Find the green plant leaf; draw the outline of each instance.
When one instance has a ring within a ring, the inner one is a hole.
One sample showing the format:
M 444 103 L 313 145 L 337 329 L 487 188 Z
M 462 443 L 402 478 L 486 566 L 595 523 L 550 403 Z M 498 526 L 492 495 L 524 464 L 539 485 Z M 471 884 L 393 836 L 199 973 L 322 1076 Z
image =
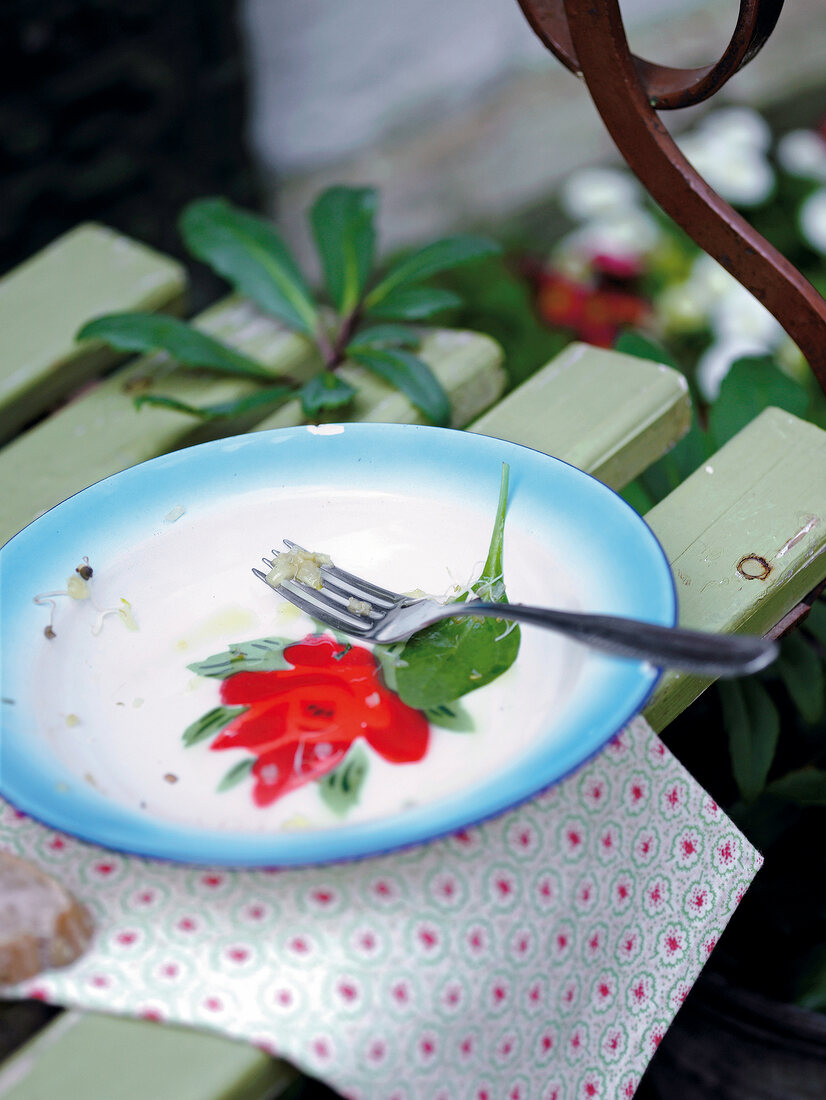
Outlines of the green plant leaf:
M 411 321 L 426 319 L 445 310 L 455 308 L 462 304 L 462 299 L 455 293 L 445 289 L 413 286 L 390 292 L 381 302 L 368 310 L 367 314 L 372 318 L 401 319 Z
M 662 499 L 685 481 L 711 454 L 713 450 L 707 433 L 699 427 L 696 417 L 694 417 L 690 429 L 669 452 L 640 475 L 639 481 L 654 503 L 659 503 Z
M 639 487 L 652 502 L 652 506 L 677 487 L 704 462 L 713 449 L 704 431 L 700 427 L 695 413 L 689 430 L 666 455 L 646 470 L 639 478 Z M 614 349 L 625 354 L 679 369 L 672 355 L 649 337 L 635 330 L 624 330 L 615 340 Z
M 656 498 L 646 487 L 641 480 L 636 479 L 624 487 L 619 494 L 625 501 L 641 515 L 645 515 L 656 503 Z
M 206 421 L 237 418 L 251 411 L 278 405 L 288 396 L 295 392 L 293 386 L 282 385 L 262 389 L 240 398 L 207 406 L 196 406 L 172 397 L 157 394 L 141 394 L 134 398 L 136 409 L 146 404 L 167 408 L 194 416 Z
M 360 793 L 370 763 L 365 750 L 359 745 L 355 745 L 348 753 L 342 763 L 319 781 L 319 789 L 322 800 L 335 813 L 342 816 L 358 801 Z
M 315 243 L 321 260 L 326 287 L 339 313 L 344 315 L 353 311 L 361 299 L 372 268 L 375 239 L 374 218 L 377 206 L 377 196 L 374 188 L 354 188 L 335 186 L 323 192 L 310 210 L 310 221 Z
M 79 340 L 98 339 L 120 350 L 141 353 L 163 350 L 181 364 L 224 374 L 271 381 L 274 375 L 262 365 L 185 322 L 170 316 L 136 312 L 102 316 L 85 324 L 76 335 Z
M 352 352 L 351 358 L 401 391 L 410 401 L 433 424 L 444 426 L 449 424 L 451 413 L 449 400 L 441 384 L 424 361 L 403 349 L 381 349 L 357 350 Z
M 254 756 L 250 756 L 236 763 L 224 776 L 216 788 L 217 792 L 224 792 L 236 786 L 249 776 L 257 758 Z
M 817 1012 L 826 1012 L 826 946 L 820 944 L 810 949 L 799 959 L 799 976 L 796 986 L 796 1003 L 801 1007 Z
M 312 417 L 322 410 L 340 408 L 350 403 L 357 392 L 348 382 L 331 371 L 326 370 L 309 379 L 299 390 L 303 412 L 306 417 Z
M 805 722 L 813 725 L 822 717 L 824 709 L 824 677 L 823 664 L 812 646 L 798 632 L 783 638 L 780 655 L 774 667 Z
M 346 351 L 397 346 L 413 348 L 418 346 L 421 342 L 421 334 L 406 325 L 399 325 L 387 323 L 368 327 L 357 332 L 347 346 Z
M 195 745 L 219 732 L 233 720 L 249 708 L 242 706 L 232 707 L 222 706 L 216 706 L 187 727 L 182 736 L 184 747 L 190 747 Z
M 201 661 L 190 664 L 186 668 L 200 676 L 212 678 L 223 679 L 242 671 L 269 671 L 292 668 L 283 656 L 285 648 L 295 643 L 290 639 L 272 636 L 239 643 L 231 644 L 228 650 L 213 655 Z
M 808 767 L 789 772 L 768 784 L 765 789 L 767 793 L 786 799 L 799 805 L 813 807 L 826 807 L 826 770 L 813 767 Z
M 822 646 L 826 647 L 826 603 L 821 599 L 817 599 L 813 604 L 809 614 L 803 624 L 803 629 L 814 637 Z
M 293 257 L 274 226 L 265 219 L 237 208 L 223 198 L 197 200 L 185 208 L 179 222 L 180 231 L 189 250 L 225 278 L 242 293 L 292 329 L 312 336 L 318 325 L 318 314 L 309 289 Z
M 631 329 L 626 329 L 619 334 L 614 343 L 614 349 L 619 352 L 639 358 L 679 369 L 672 355 L 660 345 L 639 331 Z
M 516 660 L 520 642 L 519 627 L 501 620 L 468 616 L 441 621 L 420 631 L 407 641 L 396 658 L 394 674 L 396 690 L 403 701 L 414 708 L 429 711 L 444 705 L 452 706 L 456 699 L 491 682 L 508 669 Z M 487 602 L 502 602 L 507 599 L 503 576 L 503 544 L 508 485 L 508 466 L 503 464 L 499 500 L 487 558 L 480 577 L 471 588 L 472 594 Z
M 440 272 L 500 252 L 499 246 L 488 238 L 466 235 L 459 235 L 434 242 L 409 255 L 394 266 L 366 297 L 365 304 L 368 311 L 372 311 L 392 293 L 412 284 L 421 282 Z
M 739 359 L 731 367 L 721 385 L 720 392 L 709 412 L 709 428 L 716 450 L 749 423 L 768 406 L 775 406 L 798 416 L 805 416 L 809 402 L 808 394 L 802 386 L 780 370 L 771 357 L 758 356 Z
M 500 254 L 470 265 L 447 272 L 438 278 L 437 286 L 455 293 L 460 299 L 449 320 L 451 326 L 489 335 L 502 347 L 510 387 L 518 385 L 557 355 L 572 338 L 560 329 L 550 329 L 539 317 L 536 309 L 534 289 L 527 278 L 513 270 L 510 262 Z
M 756 679 L 721 680 L 717 686 L 721 701 L 724 724 L 727 732 L 733 776 L 743 799 L 747 802 L 753 801 L 762 790 L 775 753 L 780 729 L 780 718 L 777 709 L 765 687 Z

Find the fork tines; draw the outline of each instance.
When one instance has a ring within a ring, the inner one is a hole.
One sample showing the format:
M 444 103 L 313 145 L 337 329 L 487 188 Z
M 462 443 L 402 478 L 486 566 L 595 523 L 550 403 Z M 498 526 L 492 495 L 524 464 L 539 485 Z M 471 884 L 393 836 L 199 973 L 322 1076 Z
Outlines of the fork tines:
M 275 586 L 268 585 L 267 574 L 256 568 L 251 571 L 270 588 L 312 618 L 320 621 L 333 628 L 352 633 L 368 633 L 373 625 L 373 618 L 367 615 L 358 615 L 348 610 L 345 604 L 325 599 L 319 591 L 295 581 L 286 580 Z
M 319 620 L 336 629 L 352 633 L 369 633 L 376 621 L 401 598 L 392 593 L 333 566 L 321 566 L 322 586 L 320 590 L 293 579 L 285 579 L 277 585 L 268 585 L 290 602 L 311 617 Z M 366 602 L 371 609 L 362 615 L 349 609 L 349 601 L 354 598 Z M 267 584 L 267 574 L 258 569 L 253 569 L 253 573 Z M 290 549 L 302 549 L 296 544 L 284 539 L 286 546 Z M 269 570 L 273 568 L 273 561 L 263 557 L 263 562 Z M 272 550 L 273 556 L 278 557 L 280 551 Z
M 396 605 L 400 600 L 405 599 L 403 595 L 378 586 L 367 580 L 347 572 L 333 565 L 322 565 L 320 569 L 325 585 L 329 583 L 337 584 L 342 590 L 355 597 L 388 609 Z M 284 539 L 284 545 L 289 549 L 304 549 L 289 539 Z M 273 550 L 273 555 L 278 557 L 279 551 Z

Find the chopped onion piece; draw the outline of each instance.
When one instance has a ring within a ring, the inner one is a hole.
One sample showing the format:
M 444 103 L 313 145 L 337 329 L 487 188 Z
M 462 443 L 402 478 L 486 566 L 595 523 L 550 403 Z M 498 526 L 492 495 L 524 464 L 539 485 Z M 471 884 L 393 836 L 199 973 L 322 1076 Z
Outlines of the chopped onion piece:
M 296 580 L 318 590 L 322 589 L 321 566 L 332 564 L 332 559 L 327 554 L 315 553 L 295 548 L 279 554 L 266 578 L 268 584 L 275 587 L 287 580 Z
M 372 608 L 371 603 L 352 597 L 348 600 L 347 610 L 355 615 L 364 616 L 368 616 Z

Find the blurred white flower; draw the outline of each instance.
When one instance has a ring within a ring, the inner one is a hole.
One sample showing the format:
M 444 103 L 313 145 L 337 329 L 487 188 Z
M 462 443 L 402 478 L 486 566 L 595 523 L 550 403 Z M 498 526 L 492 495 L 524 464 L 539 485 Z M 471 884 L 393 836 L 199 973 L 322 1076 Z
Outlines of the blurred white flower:
M 707 322 L 707 310 L 705 304 L 700 301 L 689 281 L 667 287 L 658 297 L 655 304 L 657 322 L 665 334 L 673 334 L 691 332 L 704 328 Z
M 779 163 L 791 175 L 826 183 L 826 141 L 816 132 L 802 129 L 788 132 L 779 140 L 776 151 Z
M 705 309 L 711 309 L 717 300 L 725 296 L 739 285 L 732 275 L 727 272 L 719 263 L 706 253 L 701 253 L 693 263 L 689 279 L 698 296 L 705 304 Z
M 718 341 L 711 345 L 698 361 L 696 376 L 699 387 L 708 401 L 713 401 L 718 396 L 721 384 L 734 362 L 744 356 L 763 355 L 770 350 L 758 341 L 744 337 Z
M 678 144 L 686 157 L 696 170 L 716 192 L 732 204 L 743 207 L 757 206 L 767 200 L 772 193 L 775 181 L 773 169 L 759 148 L 731 141 L 718 135 L 696 131 L 679 140 Z
M 736 205 L 747 207 L 758 205 L 765 201 L 773 191 L 775 179 L 773 170 L 766 157 L 771 144 L 771 131 L 762 116 L 749 108 L 732 107 L 710 113 L 692 131 L 677 140 L 681 150 L 700 175 L 726 200 Z
M 635 261 L 652 251 L 661 239 L 662 231 L 653 216 L 641 208 L 632 206 L 623 210 L 608 212 L 573 231 L 559 242 L 559 252 L 575 264 L 579 262 L 588 263 L 595 257 L 602 255 Z
M 768 152 L 772 141 L 771 129 L 763 117 L 756 111 L 750 108 L 734 106 L 713 111 L 701 120 L 694 132 L 703 135 L 710 140 L 717 142 L 764 153 Z
M 716 261 L 706 254 L 702 253 L 695 259 L 688 277 L 683 283 L 670 286 L 660 297 L 660 302 L 664 302 L 666 309 L 665 319 L 681 316 L 686 324 L 692 318 L 700 318 L 701 324 L 690 327 L 712 327 L 715 312 L 730 295 L 742 289 L 735 279 Z
M 782 327 L 764 306 L 718 263 L 706 254 L 702 254 L 695 260 L 688 278 L 681 284 L 669 287 L 659 298 L 657 304 L 658 317 L 666 332 L 690 331 L 705 327 L 711 328 L 716 343 L 727 344 L 731 341 L 752 341 L 763 350 L 768 350 L 780 343 L 784 335 Z
M 641 194 L 641 187 L 630 174 L 619 169 L 594 167 L 583 169 L 570 175 L 562 186 L 559 195 L 561 205 L 566 214 L 575 220 L 584 221 L 616 211 L 623 211 L 636 204 Z
M 711 316 L 711 327 L 716 337 L 722 340 L 741 338 L 752 339 L 768 347 L 773 347 L 782 340 L 784 330 L 768 309 L 740 284 L 732 280 L 733 284 L 727 293 L 715 303 Z
M 799 213 L 799 222 L 801 230 L 808 242 L 821 253 L 826 254 L 826 188 L 822 188 L 810 195 L 802 204 Z

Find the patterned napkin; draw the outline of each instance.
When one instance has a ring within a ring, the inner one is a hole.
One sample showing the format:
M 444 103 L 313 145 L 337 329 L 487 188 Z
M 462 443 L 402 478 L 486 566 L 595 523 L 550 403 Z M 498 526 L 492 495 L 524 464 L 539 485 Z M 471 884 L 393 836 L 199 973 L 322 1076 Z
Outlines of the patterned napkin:
M 437 843 L 356 863 L 280 872 L 192 869 L 115 854 L 44 828 L 4 807 L 0 822 L 0 844 L 58 876 L 93 912 L 100 932 L 90 952 L 70 968 L 49 973 L 5 992 L 68 1005 L 204 1027 L 253 1042 L 328 1083 L 346 1097 L 380 1100 L 587 1100 L 632 1096 L 648 1061 L 761 863 L 761 858 L 639 717 L 588 764 L 551 791 L 514 811 Z

